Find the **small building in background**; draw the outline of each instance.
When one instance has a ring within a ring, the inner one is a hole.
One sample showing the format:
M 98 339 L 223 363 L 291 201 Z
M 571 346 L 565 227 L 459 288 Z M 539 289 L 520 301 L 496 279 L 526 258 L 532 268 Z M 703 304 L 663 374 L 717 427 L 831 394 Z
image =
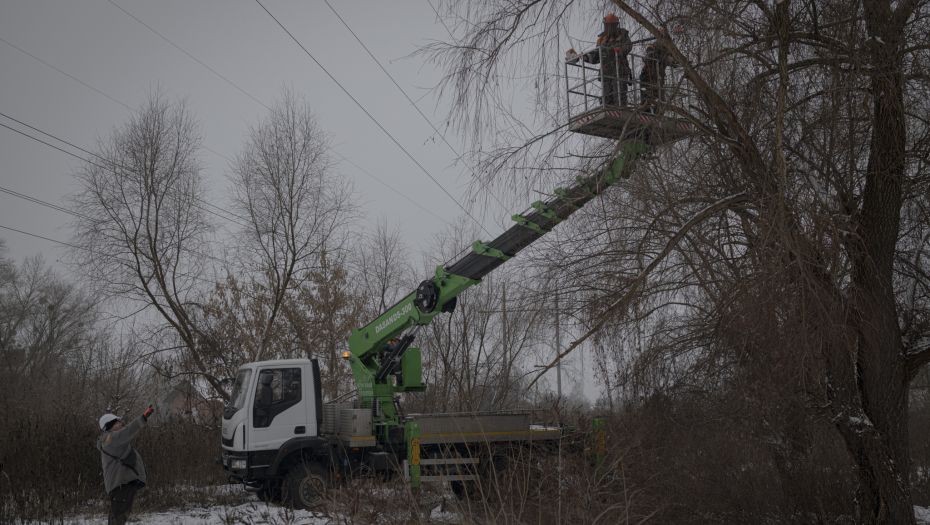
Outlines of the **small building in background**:
M 173 386 L 169 392 L 161 401 L 160 413 L 172 419 L 178 419 L 198 424 L 210 425 L 219 424 L 223 409 L 222 403 L 217 400 L 209 400 L 203 397 L 189 380 L 181 380 Z

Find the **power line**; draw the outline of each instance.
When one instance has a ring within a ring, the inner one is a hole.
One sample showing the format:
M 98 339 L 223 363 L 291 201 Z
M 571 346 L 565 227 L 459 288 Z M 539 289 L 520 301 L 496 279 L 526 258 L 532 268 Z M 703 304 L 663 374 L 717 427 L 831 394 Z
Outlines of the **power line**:
M 95 88 L 76 78 L 62 70 L 52 65 L 20 48 L 4 39 L 0 38 L 1 41 L 25 54 L 64 75 L 105 97 L 133 111 L 135 110 L 129 106 L 118 100 Z
M 94 219 L 79 214 L 68 209 L 18 192 L 2 187 L 0 187 L 0 192 L 8 194 L 58 211 L 83 218 L 87 220 L 94 221 Z
M 132 172 L 130 168 L 115 163 L 98 155 L 61 139 L 4 114 L 0 112 L 0 115 L 23 125 L 52 138 L 103 160 L 108 163 Z M 102 169 L 111 169 L 93 162 L 78 155 L 61 148 L 28 134 L 4 124 L 0 123 L 1 126 L 67 154 L 87 163 Z M 233 222 L 244 228 L 248 227 L 247 226 L 205 208 L 199 206 L 197 207 L 206 212 L 220 217 L 228 221 Z M 230 212 L 226 212 L 234 216 L 239 217 Z M 198 198 L 197 201 L 203 201 Z
M 271 108 L 224 76 L 214 70 L 182 48 L 167 38 L 111 0 L 107 0 L 116 7 L 192 59 L 213 73 L 233 87 L 270 111 Z M 404 199 L 446 224 L 449 222 L 435 214 L 382 180 L 356 164 L 327 145 L 326 148 L 338 157 L 361 171 Z M 88 85 L 39 59 L 17 47 L 12 46 L 19 50 L 88 87 L 135 112 L 136 110 Z M 235 161 L 215 151 L 205 147 L 205 148 L 230 162 Z
M 436 15 L 437 18 L 446 30 L 449 35 L 453 40 L 457 42 L 457 40 L 450 29 L 446 24 L 444 19 L 441 16 L 436 8 L 432 4 L 431 0 L 427 0 L 427 2 L 430 6 L 433 11 Z
M 201 61 L 177 45 L 157 31 L 117 4 L 112 0 L 107 0 L 113 5 L 157 35 L 177 49 L 219 77 L 244 94 L 270 111 L 272 109 L 256 98 L 233 83 L 225 77 L 211 68 Z
M 327 0 L 325 1 L 327 5 L 369 55 L 403 95 L 419 114 L 430 126 L 443 142 L 469 170 L 480 184 L 480 180 L 472 167 L 463 159 L 461 154 L 447 141 L 443 133 L 440 132 L 424 113 L 420 110 L 416 104 L 386 70 L 383 66 L 345 21 Z M 493 193 L 489 193 L 502 207 L 507 208 Z M 482 189 L 486 189 L 482 183 Z
M 84 249 L 90 251 L 89 249 L 83 248 L 67 243 L 27 232 L 6 226 L 0 225 L 0 229 L 1 228 L 18 233 L 37 238 L 66 246 L 77 249 Z M 113 256 L 102 254 L 108 256 L 113 257 Z
M 340 88 L 408 157 L 435 183 L 441 188 L 443 192 L 459 206 L 465 214 L 481 227 L 489 236 L 491 235 L 477 219 L 476 219 L 443 187 L 411 154 L 378 122 L 336 79 L 287 29 L 268 9 L 264 6 L 260 0 L 255 0 L 262 8 L 290 37 Z
M 0 193 L 5 193 L 55 210 L 96 223 L 100 223 L 105 221 L 91 218 L 68 209 L 19 192 L 2 187 L 0 187 Z M 198 251 L 184 248 L 184 251 L 213 260 L 224 265 L 229 264 L 236 266 L 243 270 L 250 271 L 250 269 L 241 263 L 234 263 L 230 261 L 225 261 L 211 255 Z M 26 232 L 19 232 L 28 235 L 33 235 Z M 54 242 L 60 242 L 50 239 L 45 239 Z M 70 246 L 76 247 L 66 243 L 60 243 Z
M 136 109 L 88 84 L 60 69 L 54 66 L 4 39 L 0 38 L 1 41 L 47 66 L 79 83 L 105 97 L 123 106 L 133 112 L 138 113 Z M 232 163 L 232 160 L 218 152 L 208 147 L 203 148 Z
M 0 228 L 47 241 L 69 247 L 75 249 L 85 251 L 98 256 L 114 259 L 123 264 L 134 264 L 133 261 L 124 260 L 116 256 L 88 248 L 53 239 L 14 228 L 0 225 Z M 191 275 L 186 275 L 192 279 L 210 284 L 216 284 L 216 282 Z

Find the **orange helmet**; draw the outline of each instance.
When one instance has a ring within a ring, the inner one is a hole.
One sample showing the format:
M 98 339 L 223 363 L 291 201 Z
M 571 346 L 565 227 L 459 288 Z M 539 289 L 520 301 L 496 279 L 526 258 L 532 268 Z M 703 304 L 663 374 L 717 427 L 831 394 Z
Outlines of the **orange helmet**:
M 604 21 L 607 23 L 618 23 L 619 21 L 618 17 L 614 14 L 611 13 L 606 16 Z

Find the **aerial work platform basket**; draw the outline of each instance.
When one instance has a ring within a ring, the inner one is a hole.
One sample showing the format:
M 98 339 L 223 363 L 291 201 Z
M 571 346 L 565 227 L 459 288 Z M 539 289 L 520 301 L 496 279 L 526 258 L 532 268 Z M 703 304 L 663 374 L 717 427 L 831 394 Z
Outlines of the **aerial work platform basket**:
M 692 135 L 695 131 L 692 123 L 675 115 L 668 108 L 672 106 L 688 107 L 690 95 L 684 88 L 677 68 L 671 68 L 663 85 L 642 84 L 634 73 L 643 63 L 643 57 L 629 53 L 632 71 L 621 66 L 627 63 L 627 57 L 611 57 L 606 60 L 602 57 L 598 62 L 609 66 L 594 66 L 582 58 L 602 51 L 597 47 L 585 53 L 568 55 L 565 60 L 566 104 L 569 131 L 616 140 L 639 139 L 653 146 L 677 141 Z

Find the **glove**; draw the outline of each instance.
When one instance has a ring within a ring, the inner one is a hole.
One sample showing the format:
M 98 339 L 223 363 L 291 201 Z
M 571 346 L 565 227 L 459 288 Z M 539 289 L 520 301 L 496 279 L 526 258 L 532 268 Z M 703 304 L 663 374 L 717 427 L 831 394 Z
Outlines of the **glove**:
M 147 422 L 149 418 L 154 411 L 151 405 L 150 405 L 147 410 L 143 413 L 143 419 Z

